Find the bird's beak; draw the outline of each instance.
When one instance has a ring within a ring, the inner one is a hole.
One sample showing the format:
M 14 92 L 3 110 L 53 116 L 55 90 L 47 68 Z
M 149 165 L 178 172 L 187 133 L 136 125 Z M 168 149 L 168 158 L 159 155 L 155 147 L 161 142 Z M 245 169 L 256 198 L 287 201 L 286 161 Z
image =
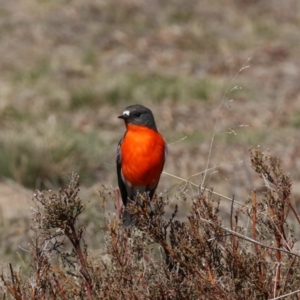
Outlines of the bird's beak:
M 123 114 L 117 117 L 125 120 L 129 117 L 130 114 L 130 111 L 126 110 L 122 112 L 124 113 Z

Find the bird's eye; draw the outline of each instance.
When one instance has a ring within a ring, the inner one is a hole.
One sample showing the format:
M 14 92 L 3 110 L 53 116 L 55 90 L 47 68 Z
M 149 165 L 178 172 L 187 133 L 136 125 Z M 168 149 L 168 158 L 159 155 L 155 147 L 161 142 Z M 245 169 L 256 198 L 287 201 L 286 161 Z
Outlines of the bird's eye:
M 136 112 L 135 115 L 137 117 L 138 117 L 142 114 L 140 112 Z

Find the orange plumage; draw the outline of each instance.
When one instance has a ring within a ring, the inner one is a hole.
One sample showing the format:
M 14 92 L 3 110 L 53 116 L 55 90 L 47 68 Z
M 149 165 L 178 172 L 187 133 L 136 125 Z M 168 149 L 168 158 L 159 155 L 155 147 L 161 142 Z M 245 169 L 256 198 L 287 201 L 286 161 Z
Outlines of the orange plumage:
M 147 186 L 150 188 L 155 186 L 159 180 L 163 167 L 165 159 L 165 142 L 162 136 L 155 130 L 145 127 L 128 124 L 127 127 L 127 131 L 122 144 L 121 143 L 122 161 L 122 173 L 127 182 L 133 186 Z

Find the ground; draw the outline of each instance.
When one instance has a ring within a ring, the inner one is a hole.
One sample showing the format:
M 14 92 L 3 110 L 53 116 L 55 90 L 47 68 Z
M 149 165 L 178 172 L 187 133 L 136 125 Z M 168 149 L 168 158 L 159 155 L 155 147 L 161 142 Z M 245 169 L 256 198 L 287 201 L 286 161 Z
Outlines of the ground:
M 127 105 L 138 103 L 148 106 L 154 113 L 158 128 L 169 144 L 169 153 L 158 191 L 171 200 L 184 206 L 180 201 L 196 192 L 201 184 L 227 197 L 245 201 L 252 189 L 259 189 L 264 183 L 258 179 L 250 167 L 249 147 L 259 147 L 281 159 L 283 169 L 292 176 L 293 184 L 293 199 L 299 208 L 300 187 L 299 163 L 300 91 L 299 79 L 300 57 L 299 47 L 300 5 L 298 0 L 279 1 L 247 0 L 192 1 L 174 0 L 170 2 L 133 0 L 94 1 L 33 0 L 1 2 L 0 43 L 0 172 L 2 180 L 0 187 L 0 204 L 2 215 L 1 239 L 6 241 L 0 262 L 5 263 L 21 251 L 18 246 L 26 247 L 32 195 L 36 189 L 56 189 L 64 185 L 70 172 L 75 171 L 81 175 L 82 195 L 87 200 L 92 199 L 88 206 L 87 224 L 92 219 L 93 228 L 99 223 L 97 190 L 103 185 L 110 191 L 116 186 L 115 157 L 116 146 L 124 131 L 124 125 L 117 117 Z M 231 206 L 223 199 L 224 219 Z

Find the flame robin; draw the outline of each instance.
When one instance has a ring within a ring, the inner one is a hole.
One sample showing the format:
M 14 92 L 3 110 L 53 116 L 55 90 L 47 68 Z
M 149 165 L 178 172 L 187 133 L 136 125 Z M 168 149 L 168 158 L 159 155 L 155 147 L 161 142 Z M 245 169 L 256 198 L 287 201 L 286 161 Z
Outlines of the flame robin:
M 130 226 L 132 222 L 131 214 L 126 210 L 126 206 L 129 201 L 136 201 L 137 194 L 147 193 L 150 201 L 152 200 L 156 188 L 159 182 L 160 176 L 162 172 L 166 157 L 167 149 L 166 143 L 162 136 L 157 130 L 154 118 L 151 110 L 141 105 L 131 105 L 124 110 L 122 115 L 118 117 L 125 121 L 126 131 L 123 137 L 118 144 L 116 161 L 117 165 L 117 169 L 118 183 L 122 199 L 125 209 L 123 215 L 123 221 L 124 227 Z

